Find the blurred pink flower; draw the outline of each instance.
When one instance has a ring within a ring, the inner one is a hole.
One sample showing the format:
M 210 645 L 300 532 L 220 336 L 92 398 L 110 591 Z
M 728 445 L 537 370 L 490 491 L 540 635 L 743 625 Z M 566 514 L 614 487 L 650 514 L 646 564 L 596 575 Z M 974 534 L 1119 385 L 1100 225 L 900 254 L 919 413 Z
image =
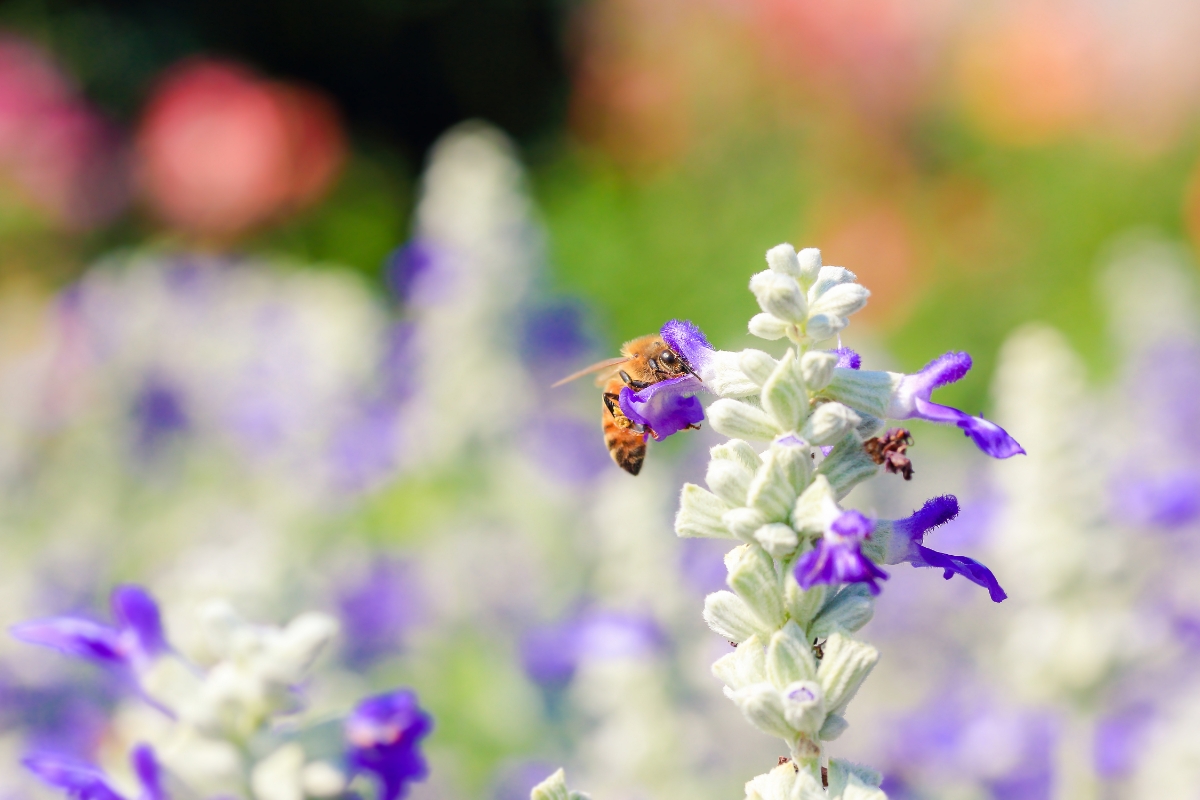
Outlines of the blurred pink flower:
M 0 168 L 11 191 L 49 217 L 54 224 L 71 229 L 89 228 L 111 220 L 123 209 L 127 199 L 127 149 L 119 130 L 82 99 L 77 90 L 41 48 L 15 37 L 0 36 Z
M 316 201 L 333 182 L 344 158 L 345 141 L 335 109 L 324 97 L 308 89 L 263 80 L 242 66 L 213 60 L 190 60 L 169 71 L 154 91 L 139 126 L 137 140 L 140 184 L 152 209 L 169 225 L 195 235 L 225 237 L 240 233 Z
M 1101 104 L 1106 63 L 1096 14 L 1070 0 L 1027 1 L 1000 6 L 998 11 L 981 19 L 975 30 L 965 35 L 958 67 L 959 84 L 966 113 L 985 135 L 1000 143 L 1018 145 L 1043 145 L 1079 132 L 1096 119 Z

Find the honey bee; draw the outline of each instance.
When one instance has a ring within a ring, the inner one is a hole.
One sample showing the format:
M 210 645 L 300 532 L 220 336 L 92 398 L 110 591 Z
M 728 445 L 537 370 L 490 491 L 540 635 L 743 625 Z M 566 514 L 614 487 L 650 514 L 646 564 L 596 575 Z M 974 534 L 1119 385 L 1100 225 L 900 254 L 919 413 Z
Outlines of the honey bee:
M 598 373 L 596 384 L 604 387 L 602 423 L 605 445 L 616 464 L 634 476 L 639 473 L 645 458 L 647 437 L 659 438 L 657 434 L 647 426 L 635 423 L 622 412 L 619 403 L 621 387 L 628 386 L 635 392 L 662 381 L 695 373 L 685 357 L 668 347 L 659 334 L 650 334 L 626 342 L 621 349 L 622 356 L 591 365 L 555 383 L 553 388 L 593 372 Z

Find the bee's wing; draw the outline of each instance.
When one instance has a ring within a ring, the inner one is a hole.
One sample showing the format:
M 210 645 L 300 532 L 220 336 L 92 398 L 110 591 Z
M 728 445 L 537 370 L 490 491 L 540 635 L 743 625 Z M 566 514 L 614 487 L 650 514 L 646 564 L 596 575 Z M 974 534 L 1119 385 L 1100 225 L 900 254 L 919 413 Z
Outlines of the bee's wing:
M 622 356 L 601 361 L 591 365 L 572 374 L 556 382 L 551 388 L 555 388 L 569 382 L 594 372 L 597 372 L 620 365 L 630 360 L 630 358 Z

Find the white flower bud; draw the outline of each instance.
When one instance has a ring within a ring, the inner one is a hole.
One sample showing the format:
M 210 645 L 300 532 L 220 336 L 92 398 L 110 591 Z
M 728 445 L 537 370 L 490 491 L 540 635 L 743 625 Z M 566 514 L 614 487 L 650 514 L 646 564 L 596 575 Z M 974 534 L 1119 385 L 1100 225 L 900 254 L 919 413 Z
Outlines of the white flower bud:
M 736 690 L 765 680 L 765 649 L 756 635 L 739 644 L 736 649 L 713 664 L 712 673 L 731 689 Z
M 250 782 L 255 800 L 305 800 L 301 777 L 305 757 L 303 749 L 298 743 L 290 743 L 282 746 L 257 764 L 251 773 Z
M 772 271 L 797 279 L 801 278 L 801 269 L 796 252 L 792 245 L 786 243 L 775 246 L 766 252 L 766 261 Z
M 771 445 L 769 451 L 773 453 L 776 460 L 784 469 L 795 495 L 801 494 L 808 485 L 814 468 L 813 454 L 807 442 L 796 436 L 787 435 L 777 438 Z
M 718 497 L 732 506 L 744 506 L 751 482 L 754 478 L 754 473 L 738 461 L 727 459 L 712 459 L 709 464 L 706 474 L 706 482 L 711 491 Z
M 878 651 L 869 644 L 859 641 L 839 632 L 834 632 L 828 638 L 824 646 L 824 656 L 818 669 L 818 680 L 824 690 L 828 712 L 841 714 L 879 659 Z
M 749 486 L 746 504 L 760 511 L 770 521 L 786 521 L 794 505 L 797 494 L 784 456 L 773 449 L 766 452 L 762 465 L 754 476 Z
M 844 800 L 886 800 L 885 794 L 877 788 L 883 780 L 880 773 L 868 767 L 839 759 L 831 759 L 828 767 L 829 797 L 840 797 Z
M 797 681 L 786 686 L 780 692 L 785 718 L 794 731 L 812 736 L 817 733 L 825 719 L 824 694 L 819 684 L 814 681 Z
M 827 795 L 816 777 L 807 769 L 796 770 L 792 762 L 786 762 L 773 769 L 768 773 L 757 776 L 745 784 L 746 800 L 826 800 Z
M 850 725 L 843 716 L 835 714 L 828 714 L 824 722 L 818 732 L 818 738 L 824 741 L 831 741 L 840 737 Z
M 817 407 L 806 421 L 800 433 L 802 437 L 815 445 L 830 445 L 841 440 L 844 436 L 861 422 L 861 418 L 850 408 L 838 402 L 828 402 Z
M 735 538 L 722 521 L 722 516 L 730 509 L 729 505 L 713 494 L 694 484 L 686 483 L 682 490 L 679 510 L 674 521 L 674 529 L 678 536 L 692 538 Z
M 797 255 L 797 260 L 800 271 L 800 281 L 803 286 L 810 287 L 817 281 L 822 267 L 821 251 L 817 248 L 803 248 Z
M 807 297 L 795 278 L 769 270 L 755 274 L 750 281 L 750 288 L 763 311 L 787 322 L 795 324 L 802 324 L 809 318 Z
M 809 398 L 799 368 L 794 351 L 790 348 L 783 358 L 779 361 L 771 375 L 762 387 L 761 396 L 763 409 L 771 415 L 780 429 L 784 431 L 796 430 L 809 412 Z
M 840 630 L 852 632 L 861 628 L 872 618 L 874 610 L 874 599 L 868 587 L 863 582 L 846 586 L 824 604 L 809 628 L 810 635 L 817 638 L 826 638 L 834 632 Z
M 833 317 L 847 317 L 856 312 L 865 306 L 870 295 L 869 291 L 858 283 L 845 283 L 831 288 L 820 296 L 809 307 L 810 315 L 824 314 Z
M 817 469 L 818 474 L 823 475 L 827 478 L 838 500 L 844 497 L 860 482 L 874 475 L 879 467 L 866 452 L 861 440 L 856 433 L 850 432 L 838 443 Z
M 750 379 L 755 382 L 761 387 L 771 376 L 778 362 L 768 354 L 763 351 L 755 349 L 748 349 L 742 352 L 739 363 L 742 372 Z
M 567 787 L 564 770 L 560 769 L 536 786 L 531 791 L 531 800 L 590 800 L 590 796 L 582 792 L 570 791 Z
M 789 525 L 782 523 L 772 523 L 763 526 L 755 531 L 754 538 L 773 558 L 782 559 L 790 555 L 798 546 L 799 540 L 797 533 Z
M 831 338 L 847 326 L 848 322 L 847 318 L 820 314 L 808 318 L 806 329 L 807 336 L 813 341 L 821 341 Z
M 760 511 L 754 508 L 734 508 L 722 515 L 722 523 L 734 537 L 747 541 L 752 540 L 757 530 L 769 522 L 765 515 Z
M 841 512 L 837 504 L 832 486 L 825 475 L 818 474 L 806 490 L 798 497 L 793 510 L 791 521 L 794 528 L 802 533 L 821 535 Z
M 783 702 L 779 691 L 766 682 L 745 687 L 731 693 L 731 698 L 751 724 L 765 733 L 790 740 L 794 734 L 784 715 Z
M 760 385 L 745 375 L 740 366 L 741 353 L 717 350 L 710 353 L 708 358 L 698 374 L 708 390 L 721 397 L 747 397 L 758 394 Z
M 855 370 L 847 368 L 836 368 L 830 382 L 819 392 L 824 396 L 879 418 L 886 418 L 892 396 L 904 375 L 880 371 Z
M 726 442 L 710 448 L 710 459 L 726 459 L 734 461 L 743 465 L 752 473 L 756 472 L 762 463 L 761 458 L 751 445 L 741 439 L 731 439 Z
M 708 414 L 710 422 L 715 430 L 724 435 L 735 438 L 770 440 L 782 432 L 768 413 L 747 403 L 729 399 L 719 399 L 709 407 Z
M 767 626 L 770 631 L 782 626 L 784 618 L 782 591 L 772 558 L 758 545 L 743 545 L 726 556 L 726 564 L 729 569 L 727 583 L 734 591 Z
M 804 632 L 794 620 L 789 620 L 783 628 L 772 635 L 766 656 L 766 673 L 768 680 L 779 689 L 797 681 L 810 681 L 816 679 L 817 665 L 811 646 Z
M 785 577 L 785 607 L 790 617 L 805 628 L 821 608 L 829 588 L 823 584 L 817 584 L 806 590 L 802 590 L 791 571 Z
M 774 341 L 785 337 L 789 327 L 788 323 L 768 313 L 760 313 L 752 317 L 748 325 L 748 332 L 759 338 Z
M 824 266 L 819 269 L 816 279 L 808 290 L 807 297 L 810 303 L 814 303 L 822 296 L 838 285 L 853 283 L 857 282 L 857 276 L 852 272 L 841 267 L 833 266 Z
M 809 351 L 800 358 L 800 368 L 802 377 L 807 388 L 812 391 L 818 391 L 826 386 L 832 378 L 834 369 L 838 361 L 838 357 L 832 353 L 824 351 Z
M 744 642 L 757 633 L 761 633 L 765 636 L 769 634 L 762 621 L 758 619 L 745 602 L 732 592 L 722 590 L 708 595 L 705 599 L 703 617 L 710 629 L 727 640 L 740 643 Z
M 334 797 L 339 795 L 346 789 L 346 780 L 344 774 L 331 764 L 325 761 L 314 761 L 304 767 L 301 774 L 301 781 L 305 796 L 310 797 Z

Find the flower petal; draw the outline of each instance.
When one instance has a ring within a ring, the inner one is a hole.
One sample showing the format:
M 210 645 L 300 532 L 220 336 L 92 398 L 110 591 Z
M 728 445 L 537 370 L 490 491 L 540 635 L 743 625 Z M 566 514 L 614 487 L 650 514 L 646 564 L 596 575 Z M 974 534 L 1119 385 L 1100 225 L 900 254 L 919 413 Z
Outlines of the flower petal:
M 429 771 L 418 746 L 420 741 L 432 730 L 434 720 L 418 706 L 416 694 L 406 688 L 368 698 L 359 703 L 345 722 L 344 731 L 348 746 L 347 761 L 353 771 L 371 774 L 380 782 L 380 800 L 396 800 L 407 793 L 407 783 L 424 779 Z
M 865 582 L 874 595 L 881 591 L 876 581 L 888 579 L 888 575 L 862 554 L 859 542 L 850 541 L 834 543 L 822 538 L 817 543 L 815 548 L 801 556 L 795 567 L 795 576 L 801 588 L 807 590 L 818 584 L 836 585 L 843 583 Z
M 76 800 L 125 800 L 120 794 L 112 788 L 103 772 L 91 765 L 54 755 L 32 755 L 22 759 L 22 764 L 46 784 L 66 791 L 68 795 Z
M 861 356 L 850 348 L 841 347 L 828 351 L 838 357 L 837 368 L 847 368 L 857 370 L 861 369 Z
M 635 393 L 629 386 L 621 389 L 619 401 L 622 412 L 634 423 L 644 425 L 655 434 L 657 439 L 664 438 L 704 420 L 704 410 L 695 393 L 703 388 L 703 384 L 693 376 L 687 375 L 653 384 Z
M 89 620 L 72 617 L 56 617 L 43 620 L 34 620 L 13 626 L 10 630 L 13 636 L 21 641 L 53 648 L 65 654 L 105 664 L 128 664 L 128 658 L 119 633 L 116 629 Z
M 694 370 L 699 371 L 703 368 L 714 349 L 698 326 L 688 320 L 672 320 L 663 325 L 660 334 L 665 344 L 676 353 L 684 357 Z
M 151 746 L 144 744 L 139 744 L 133 750 L 131 756 L 131 763 L 143 790 L 143 794 L 140 800 L 166 800 L 167 795 L 162 785 L 161 771 Z
M 134 585 L 120 585 L 113 590 L 110 600 L 114 617 L 121 629 L 130 633 L 141 653 L 149 657 L 157 656 L 168 649 L 157 603 L 144 588 Z
M 959 410 L 917 398 L 915 402 L 915 412 L 912 417 L 934 422 L 955 424 L 985 453 L 995 458 L 1002 459 L 1025 453 L 1022 447 L 1001 427 L 983 418 L 969 415 Z
M 943 577 L 948 580 L 955 574 L 961 575 L 977 585 L 988 589 L 991 600 L 998 603 L 1007 598 L 1007 594 L 1003 591 L 991 570 L 973 559 L 962 556 L 941 553 L 919 544 L 916 548 L 917 553 L 909 562 L 915 567 L 931 567 L 944 569 Z

